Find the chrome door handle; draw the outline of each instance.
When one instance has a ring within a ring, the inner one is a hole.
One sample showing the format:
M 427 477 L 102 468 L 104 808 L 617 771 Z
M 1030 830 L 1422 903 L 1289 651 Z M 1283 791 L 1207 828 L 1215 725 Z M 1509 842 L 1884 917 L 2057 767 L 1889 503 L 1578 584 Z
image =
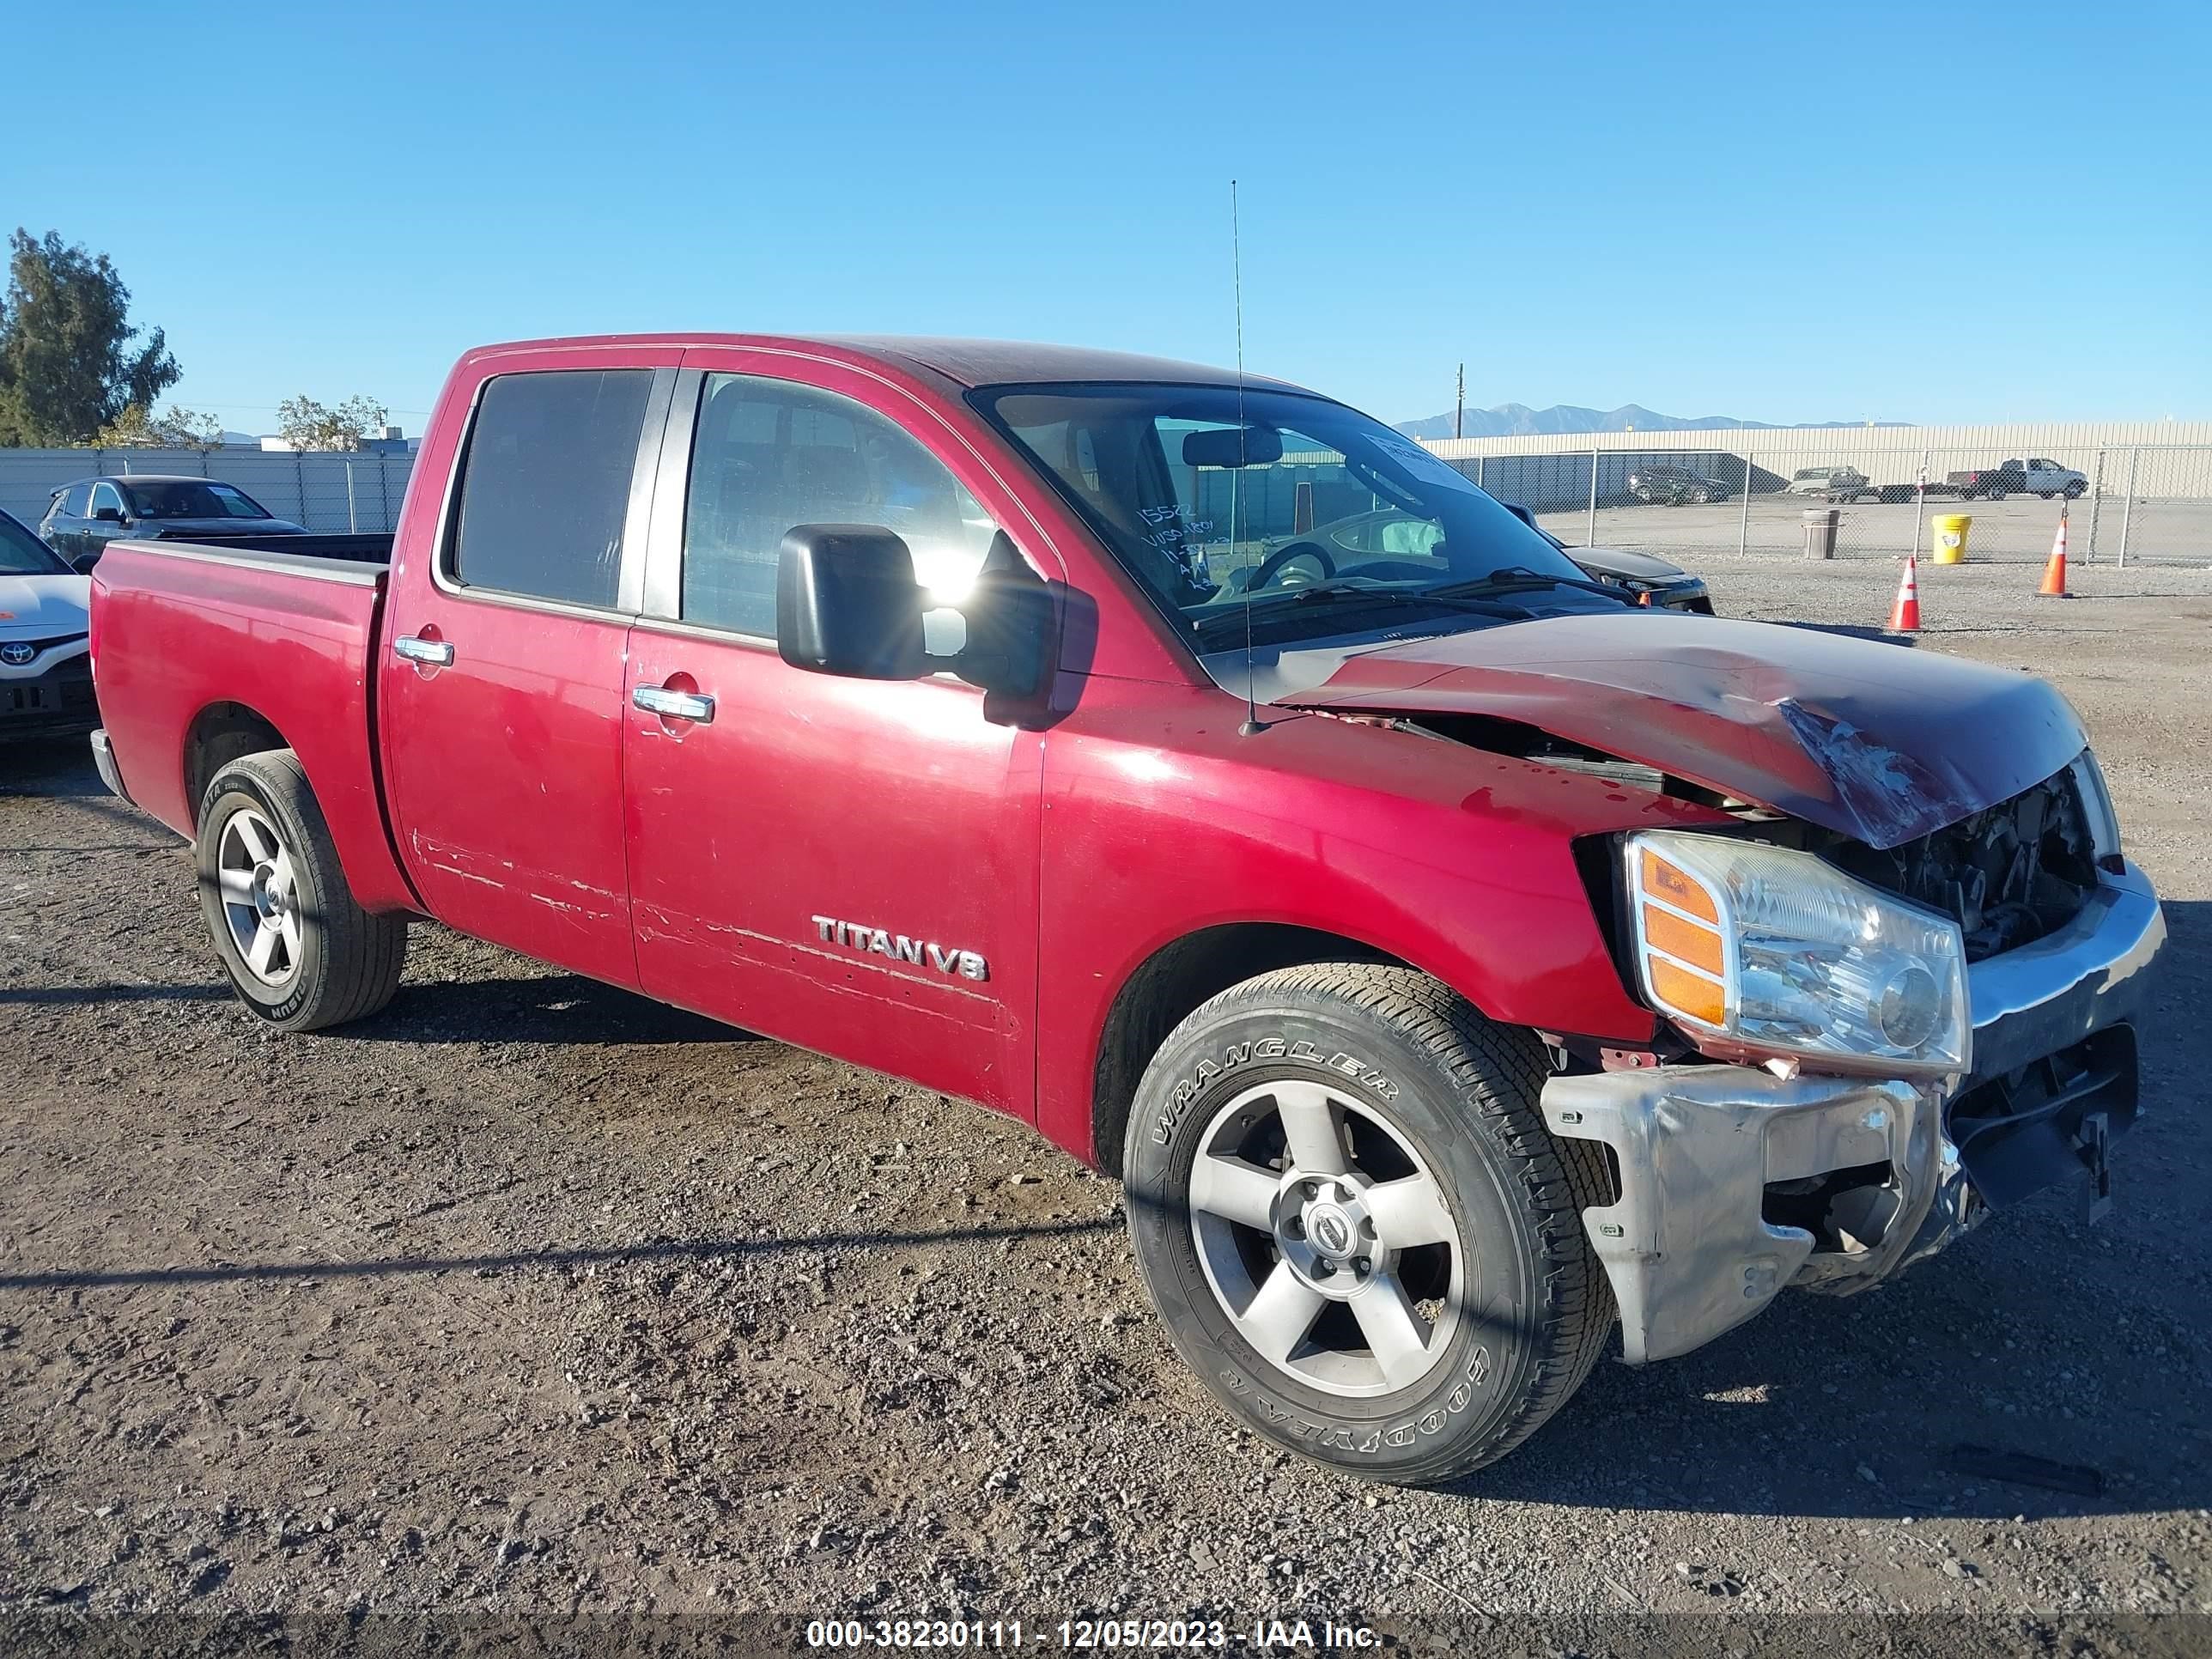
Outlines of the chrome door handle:
M 417 664 L 436 666 L 450 666 L 454 659 L 453 646 L 448 641 L 428 640 L 412 636 L 402 636 L 393 641 L 393 650 L 399 658 Z
M 663 687 L 640 684 L 633 689 L 632 698 L 635 708 L 665 717 L 705 724 L 713 721 L 715 702 L 713 696 L 680 692 Z

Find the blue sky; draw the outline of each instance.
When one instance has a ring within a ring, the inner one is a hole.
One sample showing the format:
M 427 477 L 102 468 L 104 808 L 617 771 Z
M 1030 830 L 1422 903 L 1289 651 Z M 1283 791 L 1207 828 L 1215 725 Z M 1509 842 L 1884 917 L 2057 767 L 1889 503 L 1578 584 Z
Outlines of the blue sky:
M 2212 27 L 2193 7 L 1847 7 L 1398 6 L 567 4 L 174 5 L 19 9 L 8 26 L 17 75 L 0 169 L 0 216 L 108 252 L 185 368 L 176 400 L 264 431 L 282 397 L 374 395 L 416 430 L 448 363 L 471 343 L 544 334 L 665 328 L 966 333 L 1081 342 L 1224 362 L 1232 356 L 1228 180 L 1241 180 L 1246 360 L 1399 420 L 1449 408 L 1455 364 L 1467 362 L 1469 404 L 1566 402 L 1773 420 L 2212 416 L 2212 128 L 2202 82 Z

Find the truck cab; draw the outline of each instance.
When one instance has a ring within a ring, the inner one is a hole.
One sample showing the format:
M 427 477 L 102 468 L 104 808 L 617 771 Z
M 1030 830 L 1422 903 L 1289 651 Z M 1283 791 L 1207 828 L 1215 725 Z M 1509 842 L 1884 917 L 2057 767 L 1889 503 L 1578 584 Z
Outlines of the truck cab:
M 191 842 L 212 951 L 254 1016 L 286 1031 L 374 1018 L 397 985 L 410 918 L 424 915 L 573 970 L 1007 1113 L 1125 1182 L 1135 1261 L 1176 1346 L 1237 1422 L 1329 1468 L 1391 1481 L 1437 1481 L 1507 1455 L 1571 1395 L 1618 1329 L 1632 1363 L 1686 1352 L 1754 1315 L 1786 1286 L 1861 1290 L 2046 1184 L 2109 1179 L 2108 1149 L 2136 1113 L 2136 1034 L 2164 926 L 2064 700 L 2027 676 L 1863 641 L 1635 604 L 1411 439 L 1291 384 L 1151 358 L 1003 343 L 698 335 L 526 342 L 468 353 L 441 394 L 388 550 L 356 538 L 114 542 L 92 581 L 101 775 Z

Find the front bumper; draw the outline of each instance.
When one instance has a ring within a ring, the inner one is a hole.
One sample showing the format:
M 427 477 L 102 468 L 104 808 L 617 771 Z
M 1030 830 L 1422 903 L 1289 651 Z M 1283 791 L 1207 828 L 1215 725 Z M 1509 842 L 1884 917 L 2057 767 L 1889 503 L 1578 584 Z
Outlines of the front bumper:
M 88 654 L 81 650 L 33 673 L 0 673 L 0 742 L 14 739 L 43 739 L 85 732 L 97 724 L 97 710 Z
M 1686 1353 L 1755 1315 L 1790 1282 L 1838 1291 L 1859 1291 L 1948 1243 L 1985 1211 L 2083 1172 L 2101 1182 L 2105 1145 L 2135 1117 L 2135 1028 L 2148 1010 L 2152 967 L 2166 940 L 2165 921 L 2150 884 L 2132 867 L 2110 875 L 2069 925 L 2032 945 L 1971 966 L 1968 986 L 1974 1026 L 1972 1073 L 1913 1081 L 1804 1075 L 1785 1079 L 1752 1066 L 1683 1065 L 1553 1078 L 1542 1092 L 1541 1107 L 1553 1133 L 1607 1144 L 1620 1173 L 1619 1200 L 1583 1212 L 1586 1231 L 1607 1271 L 1622 1316 L 1625 1358 L 1633 1364 Z M 1842 1171 L 1822 1234 L 1769 1218 L 1780 1194 L 1814 1189 Z

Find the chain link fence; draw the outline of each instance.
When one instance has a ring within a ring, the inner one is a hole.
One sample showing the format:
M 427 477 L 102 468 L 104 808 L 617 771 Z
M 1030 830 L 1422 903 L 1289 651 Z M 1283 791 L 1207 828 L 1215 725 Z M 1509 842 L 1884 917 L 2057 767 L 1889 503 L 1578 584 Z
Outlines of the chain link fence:
M 1899 444 L 1842 441 L 1814 456 L 1801 443 L 1765 453 L 1729 432 L 1705 443 L 1453 458 L 1448 462 L 1499 499 L 1525 503 L 1565 544 L 1646 550 L 1690 568 L 1709 554 L 1900 559 L 1911 549 L 1928 557 L 1940 517 L 1966 514 L 1968 558 L 2035 563 L 2048 558 L 2062 510 L 2068 519 L 2069 562 L 2212 565 L 2212 445 L 2126 445 L 2066 447 L 2021 455 Z
M 61 449 L 0 448 L 0 507 L 33 527 L 45 515 L 53 492 L 76 480 L 100 475 L 163 474 L 211 477 L 234 484 L 276 516 L 317 532 L 385 532 L 395 529 L 414 459 L 409 453 L 276 452 L 245 449 L 183 450 L 66 448 Z

